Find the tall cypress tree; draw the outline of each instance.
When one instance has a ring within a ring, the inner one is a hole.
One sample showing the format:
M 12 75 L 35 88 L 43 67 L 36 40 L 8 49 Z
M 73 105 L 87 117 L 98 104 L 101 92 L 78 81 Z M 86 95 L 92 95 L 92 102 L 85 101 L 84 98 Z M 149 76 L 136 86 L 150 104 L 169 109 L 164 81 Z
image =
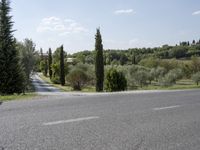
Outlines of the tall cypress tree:
M 103 50 L 102 40 L 101 36 L 100 29 L 97 29 L 97 32 L 95 37 L 96 41 L 95 46 L 95 53 L 96 51 L 95 55 L 96 53 L 95 60 L 95 66 L 96 82 L 96 91 L 99 92 L 103 91 L 104 75 L 104 65 Z
M 46 55 L 44 59 L 45 59 L 45 65 L 44 72 L 44 76 L 48 77 L 47 76 L 48 72 L 48 61 Z
M 62 44 L 60 51 L 60 81 L 62 86 L 66 85 L 65 84 L 65 72 L 64 59 L 64 53 L 63 46 Z
M 52 76 L 52 52 L 50 47 L 49 50 L 48 57 L 48 61 L 49 65 L 48 63 L 49 71 L 49 76 L 51 80 Z
M 3 95 L 7 94 L 20 93 L 24 92 L 25 88 L 25 74 L 22 67 L 21 67 L 19 58 L 18 53 L 16 49 L 16 43 L 13 34 L 14 30 L 12 30 L 13 24 L 12 20 L 12 16 L 9 15 L 11 8 L 10 9 L 10 4 L 8 0 L 1 0 L 0 3 L 0 94 L 4 94 Z
M 40 61 L 43 61 L 44 57 L 43 56 L 43 50 L 44 49 L 40 48 Z

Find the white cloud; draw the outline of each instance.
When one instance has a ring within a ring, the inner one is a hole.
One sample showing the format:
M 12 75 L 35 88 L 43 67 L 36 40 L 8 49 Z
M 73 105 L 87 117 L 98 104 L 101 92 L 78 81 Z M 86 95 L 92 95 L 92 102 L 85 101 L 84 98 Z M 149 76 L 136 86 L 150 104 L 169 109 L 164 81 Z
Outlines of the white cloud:
M 193 12 L 192 15 L 200 15 L 200 10 Z
M 122 10 L 118 10 L 114 11 L 114 14 L 118 15 L 119 14 L 125 14 L 136 13 L 132 10 L 134 9 L 120 9 Z
M 42 20 L 37 29 L 37 32 L 41 33 L 50 32 L 59 33 L 57 34 L 62 36 L 65 35 L 72 33 L 76 33 L 87 32 L 88 30 L 80 24 L 75 21 L 76 20 L 69 19 L 65 19 L 63 20 L 60 18 L 52 16 L 53 17 L 50 17 L 42 19 Z

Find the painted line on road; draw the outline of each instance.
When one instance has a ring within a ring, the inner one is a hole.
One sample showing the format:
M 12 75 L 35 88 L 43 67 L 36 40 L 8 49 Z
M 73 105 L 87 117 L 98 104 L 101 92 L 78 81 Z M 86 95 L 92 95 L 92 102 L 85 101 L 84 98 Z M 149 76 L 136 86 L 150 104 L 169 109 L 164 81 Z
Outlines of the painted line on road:
M 67 120 L 56 121 L 54 122 L 43 123 L 44 126 L 58 125 L 59 124 L 70 123 L 83 121 L 90 120 L 99 119 L 99 117 L 97 116 L 91 116 L 93 117 L 79 118 Z
M 181 107 L 180 105 L 176 105 L 174 106 L 162 107 L 158 108 L 154 108 L 153 110 L 158 111 L 159 110 L 163 110 L 176 108 Z

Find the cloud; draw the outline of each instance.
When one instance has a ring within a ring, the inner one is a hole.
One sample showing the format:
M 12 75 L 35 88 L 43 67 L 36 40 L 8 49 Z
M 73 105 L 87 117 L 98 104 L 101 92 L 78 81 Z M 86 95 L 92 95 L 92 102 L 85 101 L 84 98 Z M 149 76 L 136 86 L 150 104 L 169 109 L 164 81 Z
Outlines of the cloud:
M 52 17 L 45 18 L 41 20 L 41 22 L 37 28 L 37 32 L 42 33 L 51 32 L 58 33 L 58 35 L 62 35 L 61 36 L 73 33 L 76 33 L 87 32 L 88 30 L 80 24 L 75 21 L 76 20 L 70 19 L 65 19 L 63 20 L 60 18 L 52 16 Z
M 120 9 L 122 10 L 118 10 L 114 11 L 114 14 L 118 15 L 119 14 L 127 14 L 136 13 L 132 10 L 134 9 Z
M 192 15 L 200 15 L 200 10 L 193 12 Z

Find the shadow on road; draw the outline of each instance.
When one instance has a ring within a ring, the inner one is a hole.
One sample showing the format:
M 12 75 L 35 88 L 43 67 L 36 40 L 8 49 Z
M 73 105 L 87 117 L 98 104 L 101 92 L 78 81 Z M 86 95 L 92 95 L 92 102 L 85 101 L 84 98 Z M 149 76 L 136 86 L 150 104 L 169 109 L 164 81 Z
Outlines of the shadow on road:
M 0 105 L 4 104 L 2 103 L 4 102 L 0 101 Z M 1 149 L 0 148 L 0 150 L 1 150 Z

